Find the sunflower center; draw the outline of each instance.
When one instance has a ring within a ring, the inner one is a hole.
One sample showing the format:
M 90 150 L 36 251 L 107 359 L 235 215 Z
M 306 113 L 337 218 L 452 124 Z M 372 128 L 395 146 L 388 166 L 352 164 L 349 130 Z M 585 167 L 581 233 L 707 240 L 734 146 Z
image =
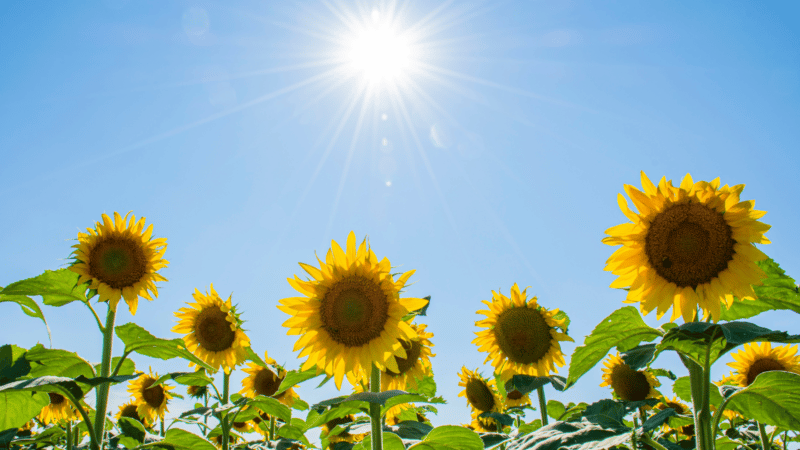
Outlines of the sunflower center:
M 747 387 L 751 384 L 759 374 L 770 371 L 781 370 L 786 370 L 783 364 L 776 360 L 771 358 L 762 358 L 753 362 L 747 373 L 746 379 Z
M 680 404 L 673 402 L 668 402 L 666 403 L 668 407 L 673 409 L 678 414 L 685 414 L 686 412 L 684 407 Z
M 394 372 L 387 369 L 386 373 L 391 376 L 395 377 L 403 374 L 410 370 L 415 365 L 421 354 L 422 346 L 419 341 L 414 341 L 400 340 L 401 344 L 406 352 L 407 357 L 405 358 L 395 357 L 398 366 L 399 372 Z
M 491 411 L 495 405 L 495 399 L 490 389 L 483 380 L 476 378 L 471 378 L 466 385 L 466 395 L 469 402 L 472 406 L 482 412 Z
M 551 347 L 552 338 L 550 334 L 551 328 L 540 311 L 531 308 L 515 307 L 503 312 L 498 316 L 494 331 L 498 346 L 508 357 L 513 362 L 523 364 L 535 363 L 543 359 Z
M 142 385 L 143 389 L 142 392 L 142 396 L 146 403 L 153 408 L 159 408 L 165 400 L 165 395 L 163 387 L 160 385 L 151 387 L 156 380 L 151 378 L 145 381 Z
M 334 283 L 322 298 L 320 307 L 321 319 L 323 326 L 333 340 L 347 347 L 360 347 L 380 336 L 388 319 L 388 313 L 389 299 L 378 282 L 359 276 L 350 276 Z
M 518 400 L 522 398 L 523 394 L 519 391 L 515 389 L 510 392 L 507 393 L 507 398 L 511 400 Z
M 209 351 L 217 352 L 230 349 L 235 339 L 235 331 L 231 329 L 231 323 L 227 320 L 228 314 L 224 312 L 217 306 L 210 306 L 203 309 L 198 315 L 195 322 L 195 335 L 199 344 L 205 349 Z
M 697 203 L 686 203 L 669 207 L 655 216 L 651 223 L 645 239 L 645 251 L 651 265 L 662 278 L 681 287 L 695 287 L 709 282 L 726 269 L 734 254 L 734 243 L 731 227 L 727 223 L 722 214 L 703 204 Z
M 95 246 L 91 250 L 89 256 L 89 272 L 91 276 L 115 289 L 120 289 L 134 285 L 142 279 L 147 270 L 147 258 L 142 248 L 142 244 L 132 238 L 120 237 L 104 237 L 99 239 Z
M 120 413 L 120 417 L 125 417 L 133 419 L 142 422 L 142 421 L 138 414 L 137 410 L 137 406 L 134 404 L 128 404 L 123 407 Z
M 271 396 L 277 391 L 282 381 L 273 371 L 268 368 L 263 368 L 257 372 L 253 385 L 254 385 L 254 389 L 258 395 Z
M 644 373 L 640 371 L 633 370 L 626 364 L 620 364 L 613 368 L 611 375 L 611 385 L 615 393 L 622 399 L 628 401 L 639 401 L 644 400 L 648 397 L 651 387 Z
M 54 405 L 58 405 L 62 404 L 65 400 L 65 397 L 59 394 L 55 393 L 48 393 L 50 404 Z

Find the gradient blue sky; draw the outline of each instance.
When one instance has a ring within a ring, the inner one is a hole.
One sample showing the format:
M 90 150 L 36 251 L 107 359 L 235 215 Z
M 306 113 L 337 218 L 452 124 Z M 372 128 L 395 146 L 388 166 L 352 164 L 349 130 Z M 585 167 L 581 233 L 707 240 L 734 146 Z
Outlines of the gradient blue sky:
M 134 320 L 160 337 L 173 337 L 174 312 L 211 283 L 241 306 L 254 349 L 294 368 L 300 364 L 282 325 L 287 316 L 274 307 L 280 298 L 296 295 L 285 279 L 300 271 L 297 261 L 310 263 L 353 230 L 402 270 L 417 269 L 407 295 L 434 297 L 424 321 L 435 335 L 433 366 L 440 393 L 448 400 L 433 424 L 467 423 L 470 415 L 457 385 L 461 367 L 489 369 L 473 343 L 476 312 L 497 288 L 507 294 L 512 283 L 528 286 L 543 306 L 567 311 L 576 343 L 562 346 L 568 356 L 601 319 L 623 305 L 624 292 L 607 288 L 614 278 L 602 268 L 614 249 L 601 243 L 604 230 L 625 220 L 615 201 L 624 183 L 639 185 L 639 172 L 678 181 L 689 171 L 695 180 L 721 177 L 723 184 L 746 184 L 742 199 L 756 199 L 773 244 L 761 247 L 793 276 L 800 276 L 797 187 L 800 126 L 800 2 L 704 2 L 568 1 L 444 2 L 400 1 L 394 16 L 401 30 L 418 25 L 419 64 L 392 98 L 383 84 L 366 100 L 358 77 L 332 73 L 337 45 L 348 29 L 334 11 L 369 17 L 373 8 L 388 16 L 387 2 L 153 1 L 98 0 L 82 2 L 4 2 L 0 7 L 0 204 L 0 286 L 66 265 L 75 235 L 107 213 L 132 211 L 154 225 L 155 235 L 168 238 L 166 278 L 156 302 L 141 301 L 136 317 L 120 312 L 118 324 Z M 45 308 L 55 347 L 72 350 L 92 361 L 99 360 L 101 339 L 87 311 L 74 304 L 59 309 Z M 48 341 L 44 326 L 5 303 L 0 342 L 28 346 Z M 562 401 L 590 401 L 611 396 L 600 384 L 599 365 L 567 393 L 548 395 Z M 753 320 L 762 326 L 799 333 L 795 313 L 770 313 Z M 136 357 L 139 370 L 184 371 L 184 364 Z M 332 384 L 315 391 L 313 381 L 299 391 L 310 404 L 337 395 Z M 677 359 L 664 356 L 655 364 L 685 374 Z M 119 387 L 110 401 L 117 406 L 128 398 Z M 726 373 L 727 358 L 715 366 L 715 379 Z M 170 412 L 186 410 L 189 402 L 175 402 Z

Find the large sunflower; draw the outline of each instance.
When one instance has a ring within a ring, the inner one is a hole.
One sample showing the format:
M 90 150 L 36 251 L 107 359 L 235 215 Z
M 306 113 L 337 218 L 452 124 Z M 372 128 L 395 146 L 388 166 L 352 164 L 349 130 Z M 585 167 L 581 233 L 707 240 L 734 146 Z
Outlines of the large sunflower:
M 152 224 L 145 228 L 145 218 L 136 219 L 130 212 L 123 218 L 115 211 L 113 223 L 107 214 L 102 215 L 103 223 L 97 222 L 95 229 L 87 228 L 88 233 L 78 233 L 78 244 L 73 246 L 75 262 L 68 269 L 80 275 L 78 283 L 90 282 L 90 289 L 97 289 L 100 301 L 108 301 L 111 308 L 115 310 L 120 298 L 124 298 L 132 315 L 136 313 L 139 295 L 151 301 L 158 293 L 155 282 L 168 280 L 156 272 L 169 264 L 162 258 L 167 247 L 166 238 L 152 238 Z
M 787 371 L 800 374 L 800 357 L 796 356 L 797 346 L 786 345 L 773 348 L 769 342 L 755 343 L 745 344 L 743 349 L 739 352 L 731 354 L 735 361 L 728 364 L 734 371 L 722 381 L 731 381 L 736 384 L 743 387 L 749 386 L 759 374 L 773 370 Z
M 242 322 L 231 302 L 231 296 L 224 302 L 219 296 L 211 283 L 209 293 L 204 294 L 195 288 L 193 296 L 197 303 L 189 303 L 189 308 L 182 308 L 174 314 L 180 321 L 171 331 L 178 333 L 185 333 L 184 340 L 188 350 L 217 370 L 221 365 L 226 373 L 230 373 L 231 369 L 245 361 L 247 354 L 246 350 L 250 345 L 249 339 L 241 328 Z M 190 362 L 190 366 L 195 366 Z
M 400 292 L 414 271 L 404 272 L 396 281 L 391 272 L 391 262 L 385 257 L 380 262 L 365 240 L 357 248 L 355 235 L 352 231 L 348 236 L 345 252 L 334 240 L 324 263 L 318 259 L 320 269 L 300 262 L 301 267 L 313 278 L 307 281 L 295 276 L 287 281 L 304 296 L 281 299 L 278 308 L 292 317 L 283 323 L 288 335 L 301 335 L 294 347 L 295 351 L 302 348 L 299 357 L 308 356 L 301 369 L 306 370 L 314 366 L 333 377 L 338 389 L 346 373 L 351 371 L 369 373 L 373 363 L 382 371 L 400 372 L 396 358 L 407 358 L 407 353 L 402 344 L 402 340 L 411 341 L 417 338 L 417 334 L 402 318 L 410 312 L 422 308 L 428 300 L 417 298 L 400 298 Z
M 622 194 L 618 194 L 618 203 L 622 211 L 631 222 L 618 225 L 607 230 L 603 242 L 609 245 L 623 245 L 607 260 L 606 269 L 619 277 L 610 285 L 615 288 L 630 288 L 625 302 L 634 303 L 639 302 L 641 311 L 646 314 L 656 308 L 659 319 L 672 305 L 673 309 L 671 321 L 682 315 L 685 321 L 694 320 L 697 305 L 701 308 L 706 318 L 710 315 L 716 323 L 721 316 L 721 302 L 731 307 L 735 296 L 743 299 L 756 297 L 751 285 L 759 285 L 766 274 L 754 263 L 767 257 L 752 244 L 770 242 L 763 234 L 771 227 L 758 221 L 766 212 L 754 210 L 755 201 L 741 201 L 739 197 L 745 185 L 721 186 L 718 178 L 710 182 L 701 181 L 694 183 L 688 173 L 678 188 L 662 177 L 657 188 L 642 171 L 641 178 L 644 192 L 625 184 L 625 189 L 639 213 L 632 212 Z
M 265 351 L 264 360 L 268 366 L 267 368 L 252 362 L 247 363 L 248 367 L 242 370 L 249 375 L 242 380 L 243 387 L 240 391 L 241 394 L 254 398 L 257 394 L 275 398 L 287 406 L 292 407 L 294 403 L 295 399 L 299 398 L 292 387 L 284 391 L 278 395 L 275 395 L 286 375 L 286 370 L 278 366 L 274 359 L 269 357 L 267 351 Z
M 491 360 L 496 372 L 501 373 L 501 378 L 505 380 L 516 374 L 536 376 L 547 376 L 552 372 L 557 372 L 556 366 L 563 366 L 565 362 L 559 341 L 574 341 L 559 329 L 564 330 L 565 319 L 555 319 L 558 309 L 550 311 L 537 304 L 537 297 L 527 298 L 526 290 L 520 291 L 516 283 L 511 287 L 511 299 L 501 293 L 492 291 L 492 301 L 483 301 L 490 309 L 477 312 L 488 317 L 486 319 L 476 322 L 476 326 L 487 328 L 476 333 L 477 337 L 473 341 L 481 351 L 489 353 L 485 361 Z
M 496 388 L 494 379 L 486 379 L 478 373 L 477 368 L 474 372 L 469 370 L 465 367 L 462 367 L 462 371 L 459 375 L 460 379 L 459 385 L 465 388 L 457 395 L 465 398 L 473 411 L 484 412 L 494 411 L 499 413 L 502 409 L 502 405 Z
M 660 385 L 660 383 L 653 374 L 646 370 L 634 370 L 617 355 L 609 354 L 607 359 L 604 364 L 601 387 L 610 386 L 616 396 L 625 401 L 640 401 L 649 398 L 656 398 L 660 394 L 654 389 Z
M 79 420 L 81 417 L 79 413 L 68 399 L 60 394 L 56 393 L 48 393 L 50 403 L 43 408 L 38 416 L 39 419 L 43 424 L 56 423 L 64 421 L 70 421 Z
M 154 382 L 159 378 L 158 374 L 153 374 L 151 370 L 149 374 L 143 374 L 138 378 L 130 381 L 128 387 L 128 391 L 133 397 L 134 401 L 137 405 L 137 414 L 151 423 L 154 423 L 157 418 L 164 418 L 165 411 L 167 411 L 167 401 L 173 397 L 169 392 L 173 387 L 162 384 L 153 387 Z

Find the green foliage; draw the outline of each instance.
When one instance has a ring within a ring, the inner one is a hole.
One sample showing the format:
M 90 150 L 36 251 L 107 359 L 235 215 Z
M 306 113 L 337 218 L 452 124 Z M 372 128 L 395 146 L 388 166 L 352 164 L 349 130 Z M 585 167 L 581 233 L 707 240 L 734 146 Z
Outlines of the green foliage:
M 0 430 L 5 430 L 11 428 L 19 428 L 39 413 L 43 407 L 49 404 L 49 398 L 47 394 L 43 392 L 32 392 L 9 390 L 2 390 L 6 386 L 1 386 L 0 393 Z
M 76 381 L 70 378 L 51 376 L 43 376 L 35 378 L 20 380 L 8 383 L 0 387 L 0 392 L 10 391 L 29 391 L 55 393 L 63 395 L 66 393 L 77 399 L 83 398 L 83 391 Z
M 132 439 L 140 444 L 144 443 L 147 433 L 143 425 L 137 420 L 126 417 L 122 417 L 118 420 L 117 424 L 123 435 Z
M 538 377 L 526 375 L 513 375 L 510 379 L 503 384 L 498 378 L 497 387 L 503 386 L 504 390 L 501 394 L 505 396 L 507 392 L 516 390 L 524 395 L 548 384 L 552 384 L 556 390 L 561 391 L 566 390 L 566 378 L 555 375 L 544 377 Z
M 147 356 L 167 360 L 178 357 L 185 359 L 209 371 L 213 371 L 213 368 L 187 350 L 182 339 L 178 338 L 169 340 L 157 338 L 141 327 L 133 323 L 127 323 L 127 324 L 115 327 L 115 332 L 125 345 L 125 353 L 135 352 Z
M 167 431 L 165 439 L 154 444 L 150 448 L 155 448 L 171 450 L 217 450 L 213 444 L 207 440 L 193 433 L 177 428 L 172 428 Z
M 773 425 L 792 430 L 800 431 L 800 375 L 791 372 L 775 371 L 760 373 L 749 387 L 742 389 L 727 389 L 728 399 L 727 408 L 737 411 L 745 417 L 753 419 L 763 423 Z
M 446 425 L 435 428 L 428 433 L 423 440 L 409 447 L 409 450 L 483 450 L 484 447 L 483 442 L 475 432 L 463 427 L 451 425 Z
M 384 405 L 390 398 L 408 394 L 407 392 L 400 390 L 391 390 L 376 393 L 370 392 L 360 392 L 351 395 L 344 400 L 345 402 L 354 401 L 364 401 L 369 403 L 373 403 L 381 405 Z
M 168 373 L 161 376 L 150 386 L 153 387 L 159 385 L 169 380 L 174 381 L 182 385 L 191 386 L 206 386 L 214 381 L 206 375 L 205 370 L 202 369 L 194 372 L 178 372 Z
M 318 373 L 315 367 L 305 371 L 292 370 L 288 371 L 275 394 L 276 396 L 290 388 L 305 381 L 316 377 L 322 374 L 322 372 Z
M 30 372 L 31 368 L 30 364 L 26 357 L 26 350 L 16 345 L 6 345 L 0 346 L 0 386 L 18 378 L 26 375 Z
M 678 397 L 689 405 L 692 405 L 690 377 L 689 376 L 685 376 L 677 379 L 673 384 L 672 390 Z M 710 406 L 718 407 L 722 401 L 722 398 L 716 385 L 710 383 L 708 389 Z
M 433 428 L 432 426 L 426 423 L 415 421 L 417 420 L 407 420 L 401 422 L 394 426 L 385 426 L 384 429 L 399 436 L 404 439 L 422 440 Z
M 122 361 L 120 368 L 116 371 L 117 375 L 132 375 L 135 371 L 135 364 L 132 360 L 127 358 L 123 359 L 120 357 L 113 357 L 110 366 L 112 369 L 117 367 L 120 363 Z M 94 369 L 97 374 L 101 369 L 101 364 L 95 364 Z
M 624 363 L 631 367 L 634 370 L 641 370 L 647 367 L 654 358 L 656 350 L 656 344 L 652 343 L 650 344 L 645 344 L 641 345 L 620 354 L 620 356 Z
M 29 297 L 25 295 L 8 295 L 0 293 L 0 303 L 7 302 L 17 303 L 25 314 L 31 317 L 38 318 L 44 323 L 48 334 L 48 338 L 52 344 L 51 332 L 42 311 L 37 303 Z M 2 292 L 3 288 L 0 288 L 0 292 Z
M 405 450 L 402 439 L 398 436 L 392 433 L 383 432 L 382 437 L 383 435 L 383 450 Z M 353 450 L 371 450 L 371 435 L 367 435 L 362 442 L 356 444 L 353 448 Z
M 88 284 L 77 285 L 79 275 L 65 268 L 54 271 L 47 270 L 42 274 L 38 276 L 13 283 L 0 290 L 0 294 L 7 295 L 41 296 L 44 304 L 52 306 L 62 306 L 77 300 L 87 302 L 86 292 L 88 288 Z
M 590 335 L 585 338 L 584 345 L 576 348 L 571 358 L 566 387 L 570 387 L 583 375 L 587 372 L 606 356 L 612 348 L 616 347 L 620 351 L 629 351 L 644 341 L 650 342 L 663 334 L 660 330 L 649 327 L 643 321 L 639 312 L 635 307 L 629 306 L 618 309 L 597 325 Z
M 75 353 L 64 350 L 44 348 L 41 344 L 38 344 L 27 351 L 26 359 L 33 363 L 30 375 L 33 377 L 38 377 L 50 375 L 62 377 L 73 378 L 83 375 L 88 378 L 94 377 L 95 373 L 94 369 L 90 363 L 79 356 Z
M 512 426 L 514 423 L 514 419 L 511 415 L 491 411 L 487 412 L 483 412 L 478 415 L 479 418 L 489 418 L 493 419 L 499 423 L 503 426 Z
M 666 408 L 651 416 L 643 423 L 641 429 L 645 432 L 650 432 L 661 426 L 668 421 L 669 418 L 677 414 L 675 410 L 671 408 Z
M 605 427 L 598 424 L 586 421 L 580 422 L 556 422 L 525 435 L 516 437 L 506 444 L 506 450 L 545 450 L 578 449 L 584 450 L 595 449 L 607 449 L 624 444 L 630 439 L 630 429 L 626 427 Z
M 761 286 L 753 286 L 757 296 L 756 300 L 742 300 L 737 298 L 729 309 L 723 306 L 721 313 L 722 320 L 728 321 L 752 317 L 762 312 L 770 310 L 790 310 L 800 314 L 800 297 L 795 280 L 787 275 L 773 259 L 755 262 L 767 274 L 767 278 L 763 280 Z
M 287 423 L 291 423 L 291 409 L 274 398 L 259 395 L 252 399 L 248 399 L 245 404 L 245 405 L 256 408 L 267 414 L 278 418 Z

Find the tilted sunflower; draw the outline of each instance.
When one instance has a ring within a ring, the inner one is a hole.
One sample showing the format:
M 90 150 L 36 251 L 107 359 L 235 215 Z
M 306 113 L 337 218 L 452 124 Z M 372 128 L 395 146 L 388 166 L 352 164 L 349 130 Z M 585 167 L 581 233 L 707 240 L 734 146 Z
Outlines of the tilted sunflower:
M 519 407 L 531 405 L 530 397 L 528 393 L 523 394 L 515 389 L 507 393 L 503 401 L 503 408 L 506 409 L 513 407 Z
M 492 301 L 482 301 L 490 308 L 476 313 L 486 315 L 486 319 L 476 322 L 476 326 L 486 328 L 476 333 L 477 337 L 473 341 L 481 351 L 489 353 L 485 361 L 493 360 L 492 364 L 503 380 L 508 380 L 514 373 L 534 376 L 547 376 L 552 372 L 557 372 L 556 366 L 564 366 L 565 362 L 560 345 L 560 341 L 574 341 L 567 334 L 559 330 L 565 330 L 566 319 L 557 319 L 558 309 L 550 311 L 538 304 L 536 296 L 527 300 L 527 289 L 521 291 L 516 283 L 512 286 L 510 298 L 492 290 Z
M 660 383 L 653 374 L 646 370 L 634 370 L 617 355 L 609 354 L 607 359 L 604 364 L 601 387 L 610 386 L 616 396 L 625 401 L 640 401 L 649 398 L 655 398 L 659 397 L 659 393 L 654 389 L 660 386 Z
M 735 362 L 726 364 L 735 370 L 722 381 L 732 382 L 742 387 L 749 386 L 759 374 L 773 370 L 793 372 L 800 375 L 800 358 L 796 354 L 798 349 L 796 345 L 786 345 L 774 347 L 768 342 L 745 344 L 743 349 L 739 352 L 731 354 Z
M 160 384 L 153 387 L 154 382 L 159 378 L 158 374 L 153 374 L 151 369 L 149 374 L 143 374 L 138 378 L 130 381 L 128 385 L 128 391 L 133 397 L 134 401 L 137 405 L 137 414 L 151 423 L 155 422 L 157 418 L 163 419 L 167 406 L 167 402 L 173 397 L 168 391 L 175 387 Z
M 249 375 L 242 380 L 243 388 L 239 391 L 242 394 L 252 398 L 258 395 L 273 397 L 287 406 L 292 407 L 296 399 L 300 398 L 291 386 L 278 395 L 275 395 L 286 375 L 286 371 L 282 367 L 278 366 L 274 359 L 269 357 L 265 350 L 264 361 L 268 366 L 267 368 L 253 362 L 247 362 L 248 367 L 242 370 Z
M 288 335 L 301 335 L 294 346 L 295 351 L 302 349 L 298 357 L 309 356 L 302 366 L 303 371 L 315 366 L 334 378 L 337 388 L 341 389 L 342 380 L 347 372 L 370 373 L 373 363 L 380 370 L 400 371 L 396 357 L 406 358 L 407 354 L 401 340 L 411 341 L 417 338 L 416 331 L 402 319 L 405 315 L 426 305 L 428 300 L 417 298 L 401 298 L 399 294 L 414 271 L 405 272 L 395 280 L 391 272 L 391 262 L 385 257 L 380 262 L 365 240 L 357 247 L 355 233 L 348 234 L 345 251 L 334 240 L 324 262 L 318 259 L 320 268 L 301 263 L 301 267 L 312 277 L 307 281 L 295 276 L 287 280 L 302 296 L 281 299 L 278 308 L 292 317 L 283 323 Z
M 429 422 L 425 415 L 412 404 L 408 403 L 404 403 L 402 404 L 396 405 L 388 409 L 385 414 L 386 424 L 394 426 L 403 421 L 414 421 L 422 423 Z
M 253 424 L 251 421 L 246 421 L 244 422 L 233 422 L 232 427 L 232 429 L 240 433 L 246 433 L 254 431 Z
M 349 427 L 355 421 L 355 417 L 352 415 L 346 415 L 346 416 L 329 420 L 322 427 L 323 431 L 323 435 L 327 436 L 329 443 L 332 444 L 339 442 L 357 443 L 363 440 L 367 433 L 363 433 L 351 434 Z M 339 425 L 343 430 L 333 436 L 329 434 Z
M 694 320 L 697 306 L 702 310 L 705 318 L 710 315 L 716 323 L 720 319 L 722 302 L 731 307 L 735 296 L 744 299 L 756 297 L 752 285 L 760 285 L 766 274 L 754 263 L 768 257 L 752 244 L 766 244 L 771 242 L 763 235 L 771 226 L 758 221 L 766 212 L 754 210 L 755 201 L 740 201 L 740 195 L 745 185 L 721 186 L 719 180 L 694 182 L 688 173 L 677 188 L 663 177 L 656 187 L 642 171 L 641 177 L 644 193 L 631 185 L 624 186 L 638 213 L 631 210 L 622 194 L 618 194 L 618 203 L 623 213 L 631 222 L 618 225 L 607 230 L 603 242 L 611 246 L 622 245 L 607 261 L 605 269 L 618 277 L 610 286 L 614 288 L 629 288 L 626 299 L 628 303 L 640 303 L 640 309 L 645 315 L 656 308 L 659 319 L 672 307 L 672 321 L 681 315 L 686 322 Z
M 692 411 L 690 407 L 682 402 L 676 397 L 668 400 L 665 396 L 656 407 L 660 410 L 664 410 L 668 408 L 672 408 L 676 414 L 692 416 Z M 667 422 L 662 425 L 662 432 L 666 433 L 672 431 L 676 431 L 685 436 L 693 436 L 695 433 L 694 423 L 681 426 L 675 429 L 671 428 Z
M 44 406 L 38 416 L 39 420 L 44 424 L 55 423 L 59 423 L 65 421 L 73 421 L 82 419 L 79 413 L 68 399 L 60 394 L 56 393 L 48 393 L 50 402 L 48 405 Z
M 89 288 L 97 290 L 99 301 L 108 301 L 111 309 L 115 310 L 120 298 L 124 298 L 131 313 L 135 314 L 140 296 L 152 301 L 158 294 L 155 281 L 168 281 L 157 272 L 169 264 L 162 258 L 167 247 L 166 238 L 152 238 L 152 224 L 145 228 L 145 218 L 140 218 L 137 222 L 135 216 L 129 213 L 123 218 L 115 211 L 113 222 L 106 213 L 102 215 L 103 223 L 97 222 L 95 229 L 87 228 L 88 233 L 78 233 L 78 244 L 73 246 L 75 262 L 68 268 L 79 275 L 78 284 L 89 282 Z
M 198 399 L 203 398 L 208 392 L 208 386 L 191 385 L 187 387 L 187 394 L 192 398 Z
M 179 321 L 172 331 L 178 333 L 185 334 L 184 339 L 187 349 L 216 370 L 222 366 L 225 372 L 229 373 L 235 367 L 245 361 L 250 341 L 242 329 L 242 321 L 232 304 L 231 296 L 224 302 L 211 285 L 208 293 L 203 294 L 197 288 L 193 294 L 196 303 L 188 303 L 189 308 L 181 308 L 175 314 Z M 195 366 L 190 361 L 189 366 Z
M 478 417 L 481 413 L 477 411 L 473 411 L 471 415 L 471 421 L 468 427 L 474 431 L 481 433 L 500 433 L 503 431 L 503 427 L 494 419 L 490 417 Z
M 147 416 L 143 416 L 138 413 L 138 403 L 134 400 L 132 400 L 120 406 L 119 411 L 116 417 L 118 421 L 122 417 L 130 418 L 139 421 L 146 428 L 150 427 L 151 422 Z
M 434 333 L 426 332 L 426 324 L 409 324 L 418 335 L 417 339 L 408 340 L 402 339 L 401 343 L 407 355 L 405 358 L 395 357 L 399 370 L 396 372 L 389 369 L 382 371 L 381 382 L 381 391 L 394 390 L 413 390 L 418 389 L 418 382 L 427 376 L 432 376 L 433 374 L 430 358 L 436 355 L 430 351 L 433 345 L 430 340 Z M 369 380 L 369 374 L 351 372 L 347 374 L 350 383 L 356 386 L 359 380 Z
M 474 372 L 469 370 L 465 367 L 462 367 L 462 371 L 459 375 L 460 379 L 459 385 L 465 388 L 457 395 L 466 398 L 469 405 L 473 411 L 484 412 L 494 411 L 498 412 L 502 411 L 502 405 L 496 388 L 494 379 L 487 379 L 478 373 L 477 368 Z

